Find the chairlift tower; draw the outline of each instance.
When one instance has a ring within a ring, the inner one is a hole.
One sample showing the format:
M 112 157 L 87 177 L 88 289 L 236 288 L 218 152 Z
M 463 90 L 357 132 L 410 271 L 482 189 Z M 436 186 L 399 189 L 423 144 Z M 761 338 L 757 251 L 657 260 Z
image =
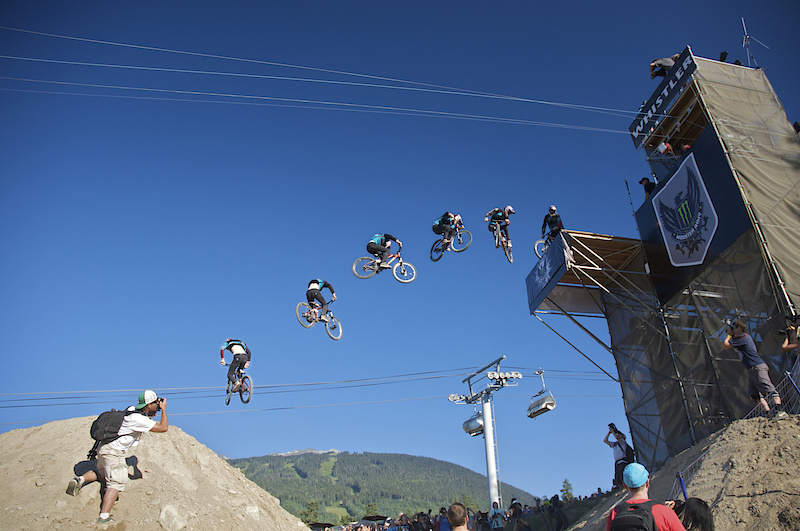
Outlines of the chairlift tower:
M 502 356 L 461 381 L 468 384 L 469 394 L 465 395 L 452 394 L 447 398 L 453 403 L 480 404 L 481 411 L 465 422 L 462 427 L 471 436 L 484 435 L 486 456 L 489 499 L 489 505 L 495 502 L 502 506 L 499 484 L 499 467 L 497 457 L 497 444 L 494 423 L 492 393 L 497 390 L 505 387 L 518 385 L 518 380 L 522 379 L 522 374 L 518 372 L 500 372 L 500 362 L 507 357 Z M 494 370 L 484 374 L 488 380 L 486 388 L 477 392 L 473 390 L 473 383 L 483 377 L 483 372 L 493 366 Z

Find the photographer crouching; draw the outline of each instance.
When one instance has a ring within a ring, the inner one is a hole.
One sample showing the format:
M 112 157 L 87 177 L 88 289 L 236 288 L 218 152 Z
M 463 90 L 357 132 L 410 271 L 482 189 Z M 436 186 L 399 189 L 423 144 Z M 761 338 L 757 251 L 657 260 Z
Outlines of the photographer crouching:
M 626 436 L 616 428 L 615 423 L 609 423 L 609 431 L 603 442 L 611 447 L 614 453 L 614 466 L 615 470 L 612 490 L 624 487 L 623 480 L 623 472 L 626 466 L 634 461 L 634 454 L 633 449 L 626 441 Z M 616 441 L 612 443 L 609 439 L 612 434 L 615 437 Z
M 111 441 L 100 444 L 96 450 L 97 459 L 96 470 L 92 470 L 70 480 L 66 493 L 76 497 L 84 485 L 96 481 L 101 481 L 106 489 L 102 496 L 102 504 L 97 523 L 112 523 L 113 519 L 110 514 L 111 509 L 117 500 L 118 493 L 123 491 L 128 481 L 128 467 L 124 456 L 132 446 L 137 445 L 142 434 L 149 431 L 160 433 L 168 431 L 168 420 L 165 398 L 158 398 L 153 390 L 146 390 L 139 394 L 138 405 L 127 408 L 122 419 L 121 425 Z M 160 409 L 161 417 L 159 423 L 152 419 Z

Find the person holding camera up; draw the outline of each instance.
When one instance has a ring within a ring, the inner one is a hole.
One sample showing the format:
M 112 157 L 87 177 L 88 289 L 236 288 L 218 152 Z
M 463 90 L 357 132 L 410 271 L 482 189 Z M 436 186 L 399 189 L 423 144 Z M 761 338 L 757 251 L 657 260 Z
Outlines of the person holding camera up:
M 762 409 L 768 416 L 778 420 L 788 417 L 787 413 L 782 410 L 781 398 L 769 377 L 769 368 L 763 359 L 759 356 L 753 339 L 747 332 L 747 325 L 741 320 L 737 319 L 729 324 L 727 337 L 723 342 L 723 349 L 734 348 L 747 371 L 749 380 L 748 393 L 751 398 L 759 403 Z M 773 406 L 771 410 L 766 399 L 771 398 Z
M 634 461 L 634 455 L 633 448 L 626 443 L 626 436 L 617 429 L 614 423 L 609 423 L 609 430 L 603 442 L 611 447 L 614 453 L 615 472 L 613 482 L 613 489 L 624 488 L 623 479 L 623 472 L 626 466 Z M 610 435 L 614 435 L 616 442 L 609 441 Z
M 126 415 L 123 419 L 115 440 L 99 446 L 97 450 L 97 459 L 96 470 L 91 470 L 80 476 L 74 478 L 68 483 L 67 494 L 77 496 L 84 485 L 96 481 L 104 481 L 105 486 L 98 523 L 109 523 L 113 521 L 110 511 L 118 497 L 118 493 L 123 491 L 128 481 L 128 468 L 125 455 L 130 448 L 136 444 L 143 433 L 148 432 L 163 433 L 168 431 L 168 420 L 165 398 L 158 398 L 153 390 L 145 390 L 138 396 L 138 404 L 127 409 L 131 413 Z M 152 419 L 160 409 L 161 417 L 159 423 Z
M 787 322 L 790 324 L 784 332 L 786 336 L 782 345 L 781 350 L 782 353 L 793 353 L 796 357 L 798 353 L 798 346 L 800 342 L 798 340 L 798 325 L 800 325 L 800 315 L 786 316 Z

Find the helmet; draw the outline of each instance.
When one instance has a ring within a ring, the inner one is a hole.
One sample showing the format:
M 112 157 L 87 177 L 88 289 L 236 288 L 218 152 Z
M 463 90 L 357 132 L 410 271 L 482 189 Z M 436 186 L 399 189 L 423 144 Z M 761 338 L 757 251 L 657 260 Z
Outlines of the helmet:
M 511 205 L 507 205 L 504 209 L 504 213 L 507 215 L 511 214 L 515 214 L 515 211 Z
M 551 205 L 549 208 L 550 211 L 554 212 L 558 211 L 557 210 L 555 205 Z

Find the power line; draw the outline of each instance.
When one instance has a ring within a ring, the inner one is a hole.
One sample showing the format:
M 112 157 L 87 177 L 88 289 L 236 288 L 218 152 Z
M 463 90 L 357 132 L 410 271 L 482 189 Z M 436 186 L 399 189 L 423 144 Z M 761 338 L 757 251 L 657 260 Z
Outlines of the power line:
M 498 123 L 539 126 L 556 128 L 629 135 L 628 130 L 616 130 L 603 128 L 546 122 L 441 111 L 339 102 L 251 95 L 182 90 L 95 84 L 0 76 L 0 79 L 40 83 L 97 88 L 141 91 L 163 93 L 231 98 L 241 98 L 249 100 L 266 100 L 319 105 L 321 107 L 307 107 L 315 109 L 362 112 L 457 119 Z M 162 98 L 163 101 L 178 101 L 200 103 L 268 105 L 282 107 L 293 107 L 296 105 L 265 104 L 260 102 L 203 101 L 205 100 Z M 97 97 L 122 97 L 130 99 L 154 99 L 154 98 L 131 96 L 121 96 L 50 91 L 51 94 L 73 95 Z M 34 92 L 17 89 L 1 88 L 0 89 L 15 92 Z
M 56 38 L 113 46 L 209 58 L 296 69 L 340 75 L 400 83 L 422 87 L 429 87 L 428 92 L 433 88 L 437 92 L 466 96 L 482 97 L 531 103 L 609 114 L 636 115 L 639 111 L 632 111 L 577 104 L 564 103 L 517 97 L 427 83 L 388 77 L 291 64 L 221 55 L 131 44 L 54 34 L 1 26 L 0 29 Z M 383 88 L 414 90 L 414 87 L 393 87 L 385 85 L 374 85 Z

